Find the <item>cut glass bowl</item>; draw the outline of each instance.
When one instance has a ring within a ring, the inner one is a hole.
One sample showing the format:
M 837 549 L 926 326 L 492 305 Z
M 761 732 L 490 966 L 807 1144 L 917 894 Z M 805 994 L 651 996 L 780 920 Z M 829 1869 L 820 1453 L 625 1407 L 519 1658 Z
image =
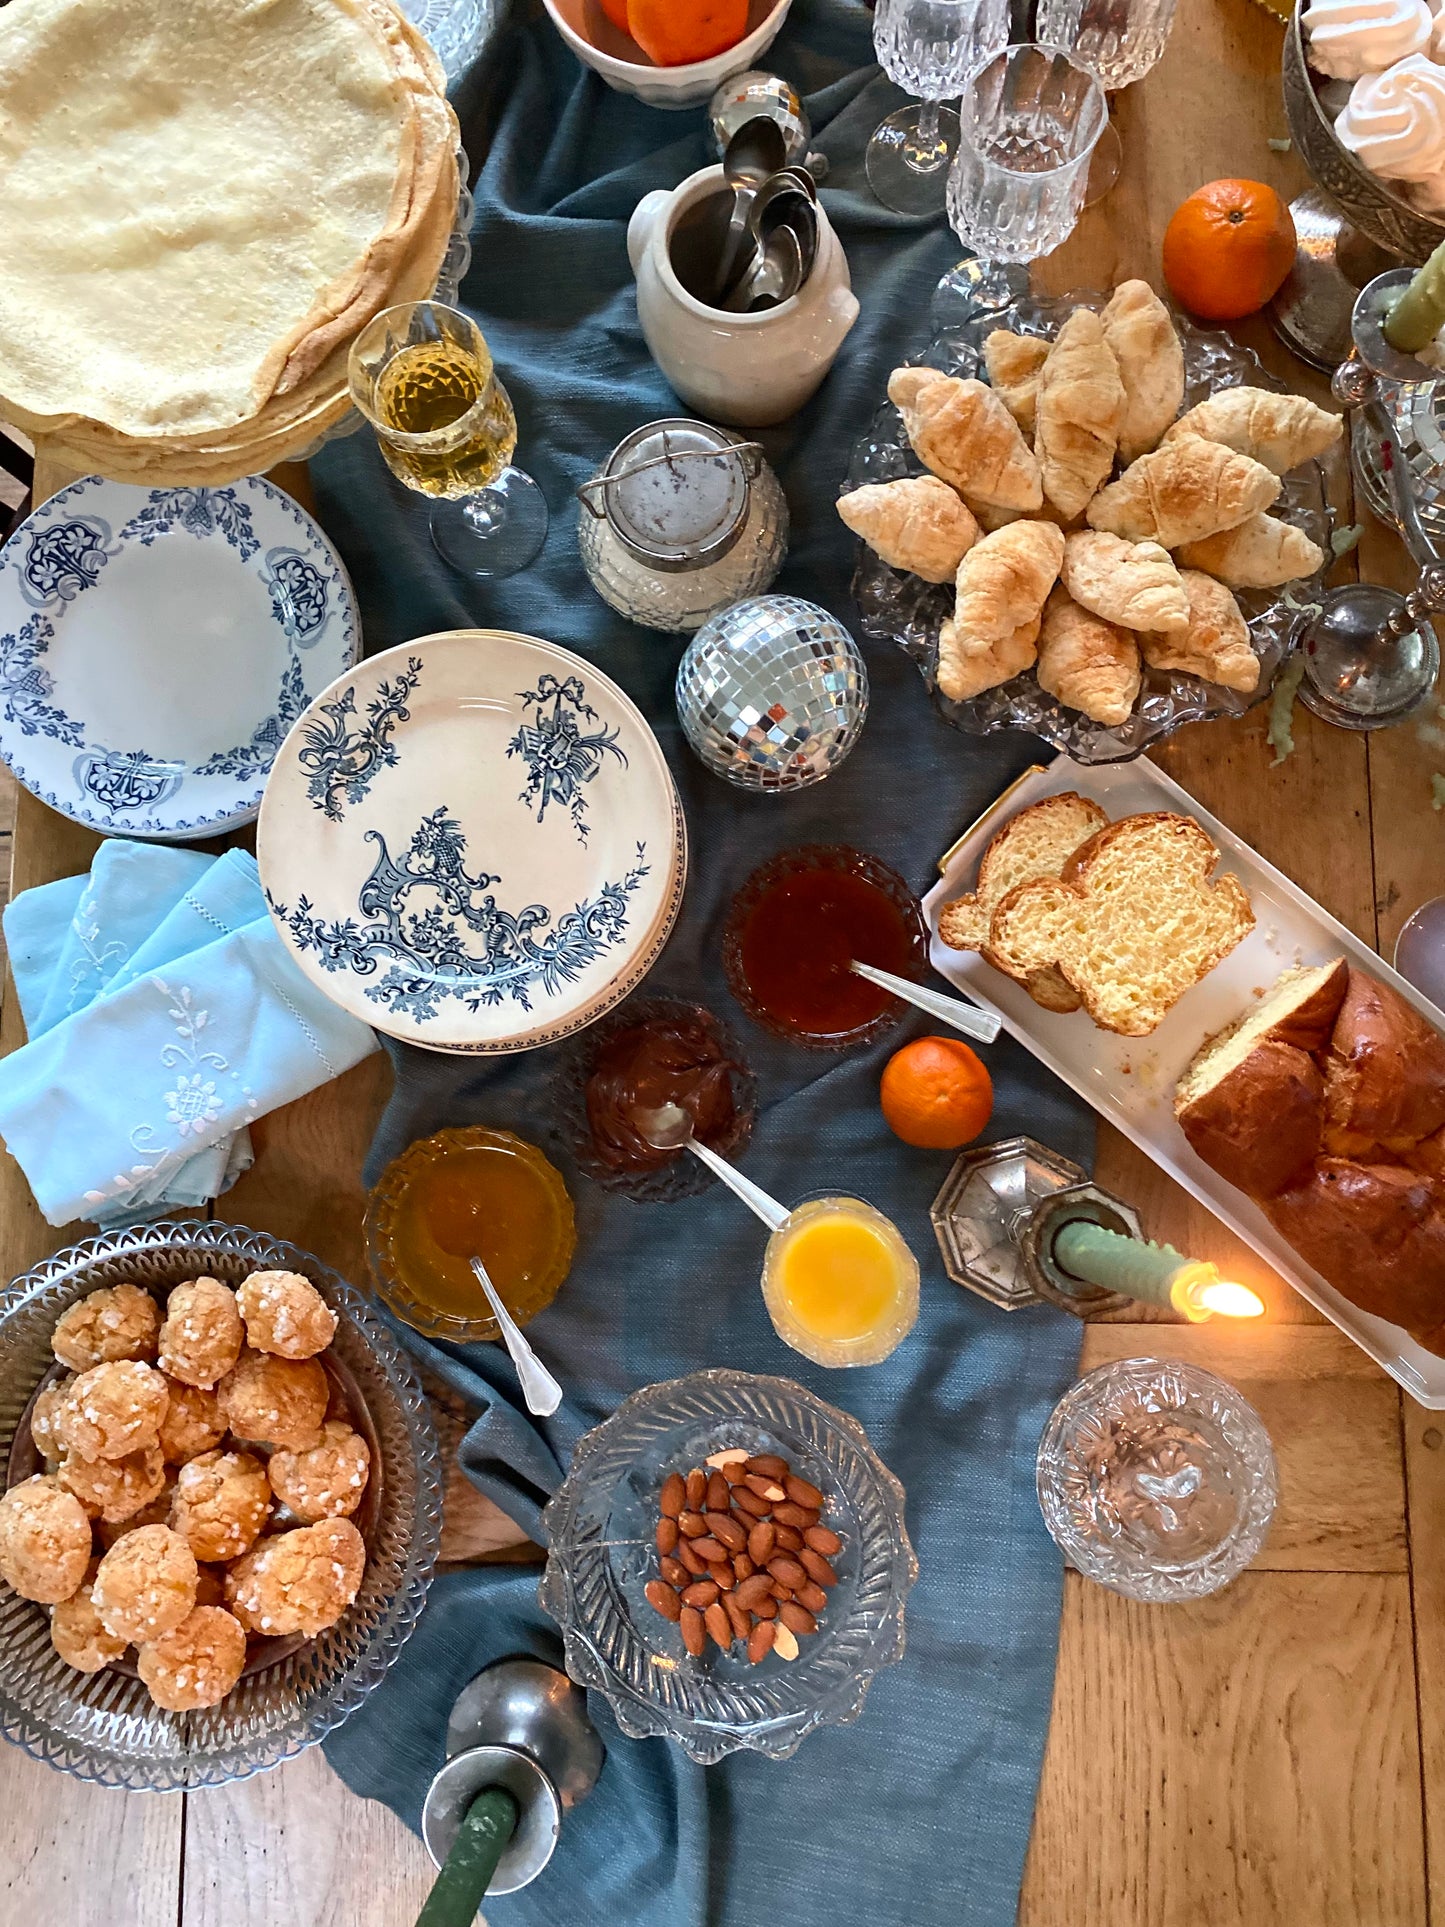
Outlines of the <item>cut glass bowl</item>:
M 548 1555 L 540 1603 L 562 1628 L 567 1670 L 576 1682 L 604 1693 L 624 1734 L 672 1739 L 695 1761 L 710 1765 L 739 1748 L 787 1759 L 818 1726 L 847 1723 L 859 1717 L 872 1679 L 904 1653 L 904 1603 L 918 1571 L 905 1526 L 903 1488 L 873 1452 L 857 1421 L 788 1380 L 715 1369 L 642 1389 L 579 1442 L 567 1480 L 546 1509 Z M 780 1456 L 824 1494 L 823 1520 L 844 1540 L 832 1562 L 839 1576 L 816 1635 L 800 1640 L 800 1656 L 790 1664 L 773 1655 L 752 1667 L 739 1647 L 693 1659 L 683 1649 L 678 1628 L 661 1618 L 644 1599 L 643 1587 L 658 1572 L 654 1538 L 662 1483 L 671 1472 L 699 1465 L 711 1454 L 733 1447 Z
M 345 1720 L 384 1676 L 414 1628 L 430 1581 L 440 1534 L 442 1478 L 434 1427 L 420 1381 L 394 1339 L 353 1286 L 309 1254 L 284 1241 L 237 1225 L 158 1222 L 85 1241 L 38 1265 L 0 1293 L 0 1465 L 19 1475 L 11 1454 L 36 1385 L 53 1365 L 50 1337 L 61 1312 L 93 1289 L 125 1282 L 162 1289 L 204 1273 L 234 1286 L 257 1269 L 291 1269 L 309 1278 L 340 1318 L 330 1352 L 350 1395 L 360 1399 L 373 1449 L 373 1494 L 358 1519 L 367 1541 L 367 1565 L 358 1598 L 335 1626 L 247 1673 L 219 1706 L 176 1715 L 157 1708 L 128 1664 L 87 1675 L 71 1669 L 54 1653 L 46 1607 L 21 1598 L 0 1580 L 0 1733 L 34 1757 L 80 1778 L 134 1790 L 166 1791 L 226 1783 L 263 1770 L 315 1743 Z M 15 1460 L 31 1456 L 22 1438 Z
M 1300 528 L 1326 552 L 1321 571 L 1276 590 L 1235 592 L 1262 666 L 1256 690 L 1243 694 L 1183 673 L 1145 669 L 1142 691 L 1128 722 L 1114 727 L 1097 723 L 1042 691 L 1031 670 L 960 704 L 943 696 L 936 687 L 935 670 L 940 625 L 953 609 L 954 589 L 891 568 L 862 542 L 852 584 L 865 636 L 895 643 L 917 664 L 941 716 L 968 734 L 985 734 L 1008 728 L 1030 731 L 1084 765 L 1130 760 L 1189 721 L 1242 714 L 1265 698 L 1292 643 L 1301 608 L 1317 595 L 1330 560 L 1331 518 L 1320 464 L 1310 461 L 1285 476 L 1271 514 Z M 986 302 L 991 277 L 987 270 L 968 278 L 956 271 L 941 284 L 933 312 L 940 330 L 918 362 L 954 375 L 985 380 L 983 341 L 994 328 L 1053 337 L 1076 306 L 1102 310 L 1110 295 L 1089 291 L 1048 298 L 1015 291 L 1005 306 Z M 1222 388 L 1247 385 L 1283 391 L 1284 385 L 1264 369 L 1253 352 L 1223 333 L 1204 333 L 1176 313 L 1173 317 L 1184 350 L 1186 410 Z M 853 453 L 841 491 L 927 472 L 909 445 L 898 409 L 885 400 Z

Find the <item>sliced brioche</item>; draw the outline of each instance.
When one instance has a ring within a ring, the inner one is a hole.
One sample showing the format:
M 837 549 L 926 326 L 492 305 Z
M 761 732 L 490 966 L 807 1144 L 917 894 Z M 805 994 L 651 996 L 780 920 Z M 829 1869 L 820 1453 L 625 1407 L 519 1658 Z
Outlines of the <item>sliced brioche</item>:
M 975 891 L 944 905 L 937 930 L 942 941 L 954 949 L 987 951 L 989 926 L 996 903 L 1018 884 L 1040 877 L 1058 877 L 1072 852 L 1109 821 L 1105 812 L 1094 801 L 1071 791 L 1041 800 L 1014 815 L 989 843 L 980 862 Z M 1019 978 L 1036 1001 L 1055 1012 L 1079 1009 L 1079 996 L 1057 970 L 1050 968 Z
M 1335 1156 L 1373 1159 L 1403 1157 L 1445 1126 L 1445 1040 L 1416 1010 L 1388 986 L 1358 971 L 1352 973 L 1333 1031 L 1325 1064 L 1326 1092 L 1326 1149 Z
M 986 954 L 1019 978 L 1054 965 L 1073 985 L 1096 1025 L 1123 1035 L 1142 1036 L 1154 1030 L 1176 1001 L 1240 942 L 1255 922 L 1248 897 L 1238 879 L 1230 874 L 1211 880 L 1219 854 L 1202 827 L 1192 818 L 1161 811 L 1124 818 L 1101 829 L 1068 860 L 1061 878 L 1029 881 L 1010 889 L 993 911 Z

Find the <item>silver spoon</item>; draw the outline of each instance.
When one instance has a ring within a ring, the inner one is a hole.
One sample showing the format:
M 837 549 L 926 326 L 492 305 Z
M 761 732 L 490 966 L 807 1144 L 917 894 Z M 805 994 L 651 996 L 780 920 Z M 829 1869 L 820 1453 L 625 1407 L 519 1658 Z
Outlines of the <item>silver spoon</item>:
M 998 1016 L 943 993 L 937 992 L 891 973 L 855 960 L 850 963 L 851 971 L 951 1026 L 966 1036 L 989 1044 L 995 1040 L 1002 1025 Z
M 798 238 L 792 227 L 780 226 L 771 233 L 724 305 L 727 312 L 747 313 L 782 304 L 796 294 L 803 281 L 803 262 Z
M 743 124 L 729 141 L 723 157 L 724 176 L 734 190 L 734 204 L 717 270 L 715 291 L 719 301 L 727 296 L 736 278 L 749 228 L 753 205 L 759 188 L 786 163 L 786 147 L 782 130 L 774 120 L 757 116 Z
M 632 1113 L 634 1123 L 646 1142 L 660 1150 L 688 1149 L 728 1187 L 774 1232 L 791 1216 L 789 1211 L 759 1187 L 746 1178 L 731 1164 L 694 1136 L 691 1116 L 677 1103 L 667 1103 L 655 1108 L 635 1108 Z
M 509 1314 L 479 1257 L 471 1255 L 469 1260 L 473 1273 L 485 1294 L 500 1328 L 504 1342 L 515 1366 L 528 1411 L 535 1415 L 546 1416 L 556 1411 L 562 1399 L 562 1388 L 538 1358 L 524 1334 Z

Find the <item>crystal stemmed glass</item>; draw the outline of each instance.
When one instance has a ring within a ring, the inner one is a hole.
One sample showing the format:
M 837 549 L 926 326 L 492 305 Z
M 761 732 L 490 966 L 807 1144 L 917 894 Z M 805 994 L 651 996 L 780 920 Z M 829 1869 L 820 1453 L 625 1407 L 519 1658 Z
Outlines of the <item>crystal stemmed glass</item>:
M 405 486 L 434 499 L 429 526 L 436 549 L 458 570 L 481 577 L 506 577 L 529 565 L 541 549 L 549 525 L 546 501 L 534 480 L 510 463 L 517 439 L 516 417 L 483 335 L 467 314 L 433 301 L 419 301 L 383 310 L 358 336 L 349 355 L 351 397 L 373 427 L 388 467 Z
M 1162 57 L 1173 22 L 1177 0 L 1040 0 L 1036 37 L 1041 43 L 1061 49 L 1096 74 L 1110 94 L 1143 79 Z M 1091 170 L 1085 205 L 1092 205 L 1116 183 L 1122 160 L 1122 143 L 1111 120 L 1101 137 Z
M 884 120 L 872 135 L 865 156 L 868 181 L 877 199 L 897 212 L 918 215 L 934 215 L 944 207 L 947 169 L 958 143 L 958 117 L 939 103 L 959 94 L 972 70 L 1006 46 L 1008 34 L 1008 0 L 877 0 L 873 37 L 879 62 L 892 81 L 919 99 L 919 105 L 903 108 Z
M 1005 262 L 1029 262 L 1056 249 L 1073 229 L 1083 205 L 1091 157 L 1108 118 L 1104 93 L 1097 76 L 1062 53 L 1047 47 L 1014 44 L 970 75 L 960 102 L 961 141 L 948 184 L 949 219 L 958 237 L 980 257 Z

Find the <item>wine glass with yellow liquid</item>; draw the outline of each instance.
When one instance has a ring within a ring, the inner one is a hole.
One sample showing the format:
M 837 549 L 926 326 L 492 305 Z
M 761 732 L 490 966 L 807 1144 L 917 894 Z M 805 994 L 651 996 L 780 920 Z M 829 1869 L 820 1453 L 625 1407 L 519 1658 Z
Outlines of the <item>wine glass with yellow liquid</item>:
M 351 397 L 373 427 L 388 467 L 404 485 L 434 499 L 429 523 L 435 548 L 459 571 L 481 577 L 506 577 L 528 566 L 540 552 L 549 526 L 545 498 L 532 478 L 511 464 L 517 437 L 515 414 L 481 331 L 467 314 L 434 301 L 396 305 L 378 314 L 358 336 L 349 355 Z

